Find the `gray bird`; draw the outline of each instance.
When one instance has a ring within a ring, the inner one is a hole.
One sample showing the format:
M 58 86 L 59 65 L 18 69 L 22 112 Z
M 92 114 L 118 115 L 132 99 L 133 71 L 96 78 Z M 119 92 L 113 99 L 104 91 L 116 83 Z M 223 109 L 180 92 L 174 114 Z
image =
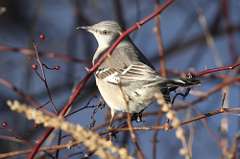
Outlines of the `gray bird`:
M 180 86 L 186 87 L 192 85 L 198 84 L 200 82 L 194 78 L 178 79 L 172 79 L 172 80 L 161 77 L 159 74 L 136 46 L 132 42 L 129 37 L 126 37 L 114 50 L 112 55 L 110 56 L 103 62 L 95 73 L 96 83 L 99 90 L 103 98 L 107 104 L 111 109 L 112 120 L 113 119 L 115 112 L 119 111 L 133 113 L 138 113 L 145 109 L 150 103 L 154 101 L 154 97 L 155 93 L 162 93 L 166 101 L 169 102 L 170 98 L 169 93 L 174 90 Z M 78 28 L 84 29 L 93 34 L 98 42 L 98 47 L 93 57 L 92 63 L 94 64 L 100 57 L 114 42 L 118 38 L 122 32 L 122 29 L 118 23 L 114 21 L 102 21 L 98 23 L 91 26 L 84 26 Z

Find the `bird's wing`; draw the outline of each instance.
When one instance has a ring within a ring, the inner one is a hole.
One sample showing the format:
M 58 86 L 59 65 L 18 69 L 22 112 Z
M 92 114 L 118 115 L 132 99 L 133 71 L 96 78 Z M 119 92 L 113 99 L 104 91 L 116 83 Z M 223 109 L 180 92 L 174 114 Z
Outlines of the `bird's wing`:
M 97 78 L 104 80 L 110 83 L 117 84 L 121 83 L 123 84 L 127 84 L 130 82 L 138 82 L 138 81 L 145 84 L 146 83 L 150 83 L 154 84 L 154 82 L 158 81 L 158 82 L 162 81 L 163 78 L 158 75 L 158 74 L 144 56 L 131 41 L 127 40 L 122 42 L 121 42 L 117 48 L 116 48 L 111 56 L 105 60 L 96 73 Z
M 150 63 L 152 62 L 149 62 L 149 61 L 145 56 L 133 42 L 129 37 L 128 40 L 130 46 L 131 44 L 131 47 L 136 51 L 134 52 L 138 52 L 136 53 L 137 55 L 139 60 L 150 67 L 154 70 L 155 70 L 154 66 Z
M 123 69 L 121 69 L 121 73 L 120 76 L 121 80 L 138 81 L 138 80 L 145 81 L 149 81 L 156 80 L 156 78 L 159 79 L 159 74 L 158 76 L 157 72 L 147 65 L 143 63 L 140 62 L 132 64 L 127 67 Z
M 116 69 L 108 67 L 104 67 L 99 69 L 98 69 L 95 74 L 95 75 L 97 78 L 113 84 L 119 84 L 120 82 L 120 76 L 119 78 L 120 71 Z
M 120 69 L 106 67 L 108 68 L 103 68 L 99 69 L 96 73 L 97 78 L 104 80 L 107 82 L 114 84 L 118 84 L 128 82 L 135 82 L 140 81 L 153 84 L 156 82 L 160 82 L 162 78 L 157 74 L 157 72 L 147 65 L 143 63 L 139 62 L 131 64 L 130 65 L 124 68 L 118 68 Z

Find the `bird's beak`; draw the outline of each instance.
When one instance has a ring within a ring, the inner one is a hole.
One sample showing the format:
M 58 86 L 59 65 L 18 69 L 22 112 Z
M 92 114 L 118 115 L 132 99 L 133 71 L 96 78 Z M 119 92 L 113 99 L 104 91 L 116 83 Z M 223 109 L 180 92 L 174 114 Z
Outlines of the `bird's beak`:
M 80 26 L 75 28 L 77 29 L 75 30 L 80 30 L 80 29 L 89 31 L 91 28 L 90 26 Z

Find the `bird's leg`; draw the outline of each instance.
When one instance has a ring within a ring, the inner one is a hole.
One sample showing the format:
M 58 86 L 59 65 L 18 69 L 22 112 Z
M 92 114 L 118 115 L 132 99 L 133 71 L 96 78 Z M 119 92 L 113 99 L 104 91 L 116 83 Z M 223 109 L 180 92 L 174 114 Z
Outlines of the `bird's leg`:
M 108 128 L 111 129 L 112 127 L 113 122 L 114 120 L 115 114 L 114 110 L 111 109 L 111 118 L 110 119 Z
M 109 122 L 108 130 L 111 130 L 113 127 L 112 126 L 115 116 L 115 112 L 112 108 L 111 110 L 111 118 Z M 111 142 L 113 136 L 115 138 L 116 137 L 114 133 L 115 132 L 110 131 L 109 135 L 109 139 Z

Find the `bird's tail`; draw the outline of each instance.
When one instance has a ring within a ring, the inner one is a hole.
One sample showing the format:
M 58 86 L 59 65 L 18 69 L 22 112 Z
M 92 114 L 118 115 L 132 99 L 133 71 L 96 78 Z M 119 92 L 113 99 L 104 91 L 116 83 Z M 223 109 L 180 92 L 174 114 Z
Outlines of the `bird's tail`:
M 192 78 L 187 77 L 185 78 L 171 79 L 167 79 L 163 82 L 161 82 L 161 92 L 163 93 L 165 101 L 169 103 L 170 101 L 171 103 L 170 93 L 171 91 L 175 91 L 178 87 L 190 87 L 194 85 L 200 84 L 200 80 L 195 78 L 196 77 L 190 77 Z M 190 88 L 189 89 L 190 91 Z
M 194 77 L 185 77 L 187 78 L 183 78 L 173 79 L 167 80 L 166 85 L 168 88 L 168 89 L 170 92 L 175 90 L 179 87 L 190 87 L 194 85 L 200 84 L 200 80 Z

